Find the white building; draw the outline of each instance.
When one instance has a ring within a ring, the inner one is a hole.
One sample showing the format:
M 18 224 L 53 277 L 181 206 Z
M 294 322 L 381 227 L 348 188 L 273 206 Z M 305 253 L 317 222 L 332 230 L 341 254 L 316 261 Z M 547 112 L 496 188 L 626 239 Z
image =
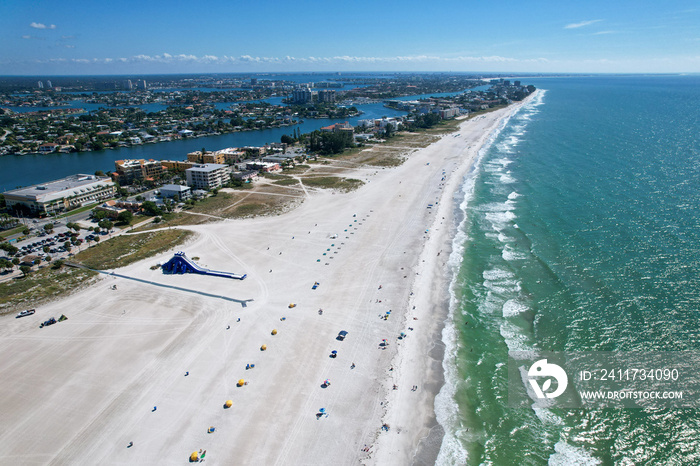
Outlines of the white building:
M 33 213 L 46 213 L 53 214 L 79 207 L 85 204 L 96 203 L 113 197 L 116 192 L 116 188 L 110 177 L 98 177 L 94 175 L 77 174 L 58 180 L 5 192 L 4 196 L 8 209 L 17 206 L 23 206 Z
M 200 189 L 209 190 L 220 187 L 229 182 L 229 177 L 230 169 L 228 165 L 207 163 L 208 164 L 197 164 L 185 171 L 186 175 L 187 185 L 196 189 Z
M 190 186 L 177 185 L 169 184 L 161 187 L 160 192 L 162 198 L 173 198 L 176 196 L 181 200 L 185 200 L 190 198 L 192 195 Z

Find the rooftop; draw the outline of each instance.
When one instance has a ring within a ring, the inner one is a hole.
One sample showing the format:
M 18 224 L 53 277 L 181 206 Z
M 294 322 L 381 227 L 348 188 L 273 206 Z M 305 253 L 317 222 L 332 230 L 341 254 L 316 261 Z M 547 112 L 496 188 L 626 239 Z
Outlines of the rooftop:
M 192 167 L 193 168 L 187 169 L 187 171 L 210 172 L 218 170 L 229 166 L 225 164 L 218 164 L 208 163 L 206 164 L 197 164 Z
M 76 174 L 57 180 L 35 185 L 8 191 L 4 193 L 5 195 L 20 196 L 37 200 L 61 192 L 68 191 L 72 191 L 76 194 L 83 192 L 87 192 L 92 184 L 102 182 L 112 184 L 110 177 L 99 177 L 94 175 L 80 174 Z

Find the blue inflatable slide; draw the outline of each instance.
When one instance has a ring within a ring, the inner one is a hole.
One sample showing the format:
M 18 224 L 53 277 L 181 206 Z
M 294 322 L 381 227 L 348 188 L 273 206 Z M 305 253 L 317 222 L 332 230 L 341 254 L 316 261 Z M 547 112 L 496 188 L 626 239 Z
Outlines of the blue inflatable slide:
M 215 271 L 203 268 L 198 265 L 186 256 L 184 252 L 177 252 L 169 261 L 161 266 L 164 273 L 169 274 L 179 274 L 192 273 L 213 276 L 242 280 L 246 278 L 247 274 L 242 275 L 226 272 Z

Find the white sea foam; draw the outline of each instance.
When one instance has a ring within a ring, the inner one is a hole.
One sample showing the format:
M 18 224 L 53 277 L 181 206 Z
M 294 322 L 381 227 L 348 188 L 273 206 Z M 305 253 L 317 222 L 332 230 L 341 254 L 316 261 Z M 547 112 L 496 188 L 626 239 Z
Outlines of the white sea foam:
M 508 199 L 510 200 L 514 200 L 521 196 L 520 194 L 514 191 L 508 195 Z
M 503 249 L 501 254 L 503 259 L 510 262 L 511 261 L 522 260 L 527 259 L 528 256 L 524 253 L 517 251 L 513 248 L 510 245 L 506 244 Z
M 516 299 L 510 299 L 504 303 L 502 311 L 503 311 L 503 317 L 511 317 L 516 316 L 528 310 L 528 306 Z
M 497 236 L 498 241 L 502 243 L 506 243 L 514 240 L 510 237 L 500 232 L 499 232 Z
M 494 202 L 480 205 L 478 208 L 479 211 L 488 212 L 502 212 L 511 211 L 515 209 L 515 204 L 504 202 Z
M 479 150 L 474 166 L 462 185 L 463 199 L 459 206 L 463 216 L 452 244 L 452 250 L 448 262 L 452 276 L 450 284 L 450 313 L 442 333 L 442 337 L 445 347 L 443 366 L 446 381 L 435 399 L 435 412 L 437 421 L 443 428 L 445 433 L 436 462 L 438 466 L 445 465 L 463 464 L 468 457 L 467 452 L 460 440 L 465 435 L 458 417 L 458 407 L 455 401 L 455 394 L 460 383 L 456 367 L 454 363 L 458 348 L 457 333 L 454 321 L 458 303 L 455 292 L 458 274 L 464 252 L 464 246 L 467 235 L 464 231 L 467 220 L 466 213 L 473 196 L 475 179 L 474 174 L 482 165 L 483 158 L 501 132 L 508 124 L 511 118 L 519 113 L 525 107 L 522 107 L 504 119 L 496 130 L 492 132 L 487 141 Z
M 516 179 L 512 177 L 510 173 L 503 173 L 500 177 L 500 182 L 504 184 L 511 184 L 516 182 Z
M 533 409 L 535 413 L 539 419 L 543 424 L 558 425 L 563 425 L 564 422 L 563 419 L 547 408 L 537 407 L 533 405 Z M 555 401 L 551 401 L 552 405 L 554 405 Z M 533 392 L 530 396 L 535 396 Z M 537 403 L 540 403 L 539 399 Z
M 555 453 L 551 455 L 548 461 L 548 466 L 567 466 L 571 465 L 584 466 L 594 466 L 602 464 L 602 462 L 596 458 L 595 458 L 587 451 L 584 448 L 571 445 L 564 440 L 560 440 L 555 446 Z
M 486 270 L 482 273 L 483 280 L 491 281 L 495 281 L 512 280 L 515 275 L 511 271 L 501 268 L 495 268 Z
M 502 321 L 500 328 L 500 333 L 504 340 L 510 352 L 519 351 L 530 351 L 533 349 L 528 339 L 521 331 L 518 327 L 507 321 Z
M 499 232 L 507 227 L 516 219 L 516 215 L 510 210 L 500 210 L 502 211 L 487 212 L 485 215 L 486 220 L 490 222 L 492 229 Z

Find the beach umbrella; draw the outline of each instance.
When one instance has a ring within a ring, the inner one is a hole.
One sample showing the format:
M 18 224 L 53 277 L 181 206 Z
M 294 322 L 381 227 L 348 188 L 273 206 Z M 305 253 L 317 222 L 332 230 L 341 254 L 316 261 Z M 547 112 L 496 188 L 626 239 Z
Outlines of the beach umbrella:
M 198 456 L 198 451 L 197 453 L 196 451 L 191 454 L 190 459 L 191 462 L 195 462 L 198 461 L 199 457 Z
M 225 407 L 228 408 L 230 408 L 232 405 L 232 400 L 227 400 L 225 403 Z
M 215 431 L 215 427 L 211 426 L 210 426 L 207 432 L 208 433 L 213 433 Z
M 321 413 L 325 413 L 326 409 L 325 411 L 325 408 L 322 408 L 318 411 Z
M 276 335 L 277 334 L 277 330 L 275 329 L 273 329 L 271 333 L 272 335 Z
M 334 354 L 337 354 L 337 350 L 334 350 L 330 353 Z
M 244 379 L 240 379 L 238 382 L 238 386 L 243 386 L 245 385 L 245 381 Z
M 265 351 L 267 348 L 268 347 L 264 344 L 263 344 L 260 349 L 262 350 L 260 351 Z

